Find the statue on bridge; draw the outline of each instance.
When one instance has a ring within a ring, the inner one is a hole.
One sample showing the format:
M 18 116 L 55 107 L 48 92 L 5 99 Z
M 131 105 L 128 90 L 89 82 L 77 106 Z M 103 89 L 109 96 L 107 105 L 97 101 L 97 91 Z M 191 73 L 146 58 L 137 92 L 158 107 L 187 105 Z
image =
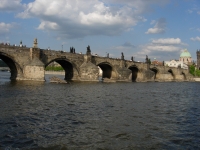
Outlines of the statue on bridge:
M 121 59 L 124 60 L 124 55 L 122 51 L 121 55 Z
M 134 61 L 133 56 L 131 57 L 131 61 Z
M 70 53 L 75 53 L 75 48 L 74 47 L 70 47 Z
M 107 53 L 107 57 L 109 58 L 109 53 Z
M 38 48 L 37 38 L 34 39 L 33 48 Z
M 21 39 L 19 47 L 23 47 L 22 42 L 22 41 Z M 7 43 L 6 44 L 7 46 Z
M 89 55 L 87 54 L 91 54 L 90 46 L 88 45 L 86 54 Z
M 149 64 L 149 60 L 147 54 L 146 56 L 146 60 L 145 58 L 147 64 L 148 62 Z

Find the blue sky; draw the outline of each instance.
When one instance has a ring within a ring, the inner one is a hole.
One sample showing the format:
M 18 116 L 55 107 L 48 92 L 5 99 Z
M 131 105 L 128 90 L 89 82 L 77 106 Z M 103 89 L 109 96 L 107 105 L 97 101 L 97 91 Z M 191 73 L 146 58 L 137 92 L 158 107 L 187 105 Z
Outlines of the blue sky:
M 86 53 L 86 47 L 90 45 L 92 53 L 105 57 L 108 52 L 111 58 L 120 58 L 122 52 L 124 53 L 125 59 L 130 59 L 132 55 L 136 61 L 144 61 L 146 54 L 152 61 L 155 57 L 159 61 L 175 59 L 179 59 L 180 54 L 184 49 L 188 49 L 192 56 L 193 60 L 196 60 L 196 50 L 200 48 L 200 0 L 113 0 L 30 0 L 0 0 L 0 42 L 8 42 L 12 44 L 18 44 L 22 40 L 24 45 L 31 47 L 33 44 L 34 37 L 38 39 L 38 44 L 41 49 L 45 49 L 49 47 L 54 50 L 61 50 L 63 44 L 63 50 L 69 52 L 70 47 L 75 47 L 77 53 L 81 52 Z

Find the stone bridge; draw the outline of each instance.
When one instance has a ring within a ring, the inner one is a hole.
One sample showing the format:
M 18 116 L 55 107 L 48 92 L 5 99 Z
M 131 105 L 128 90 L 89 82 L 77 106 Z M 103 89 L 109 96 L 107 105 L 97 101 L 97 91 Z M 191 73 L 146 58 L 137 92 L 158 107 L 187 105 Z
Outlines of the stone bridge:
M 8 45 L 0 45 L 0 58 L 9 66 L 11 74 L 11 79 L 18 80 L 28 80 L 45 81 L 45 69 L 50 63 L 54 61 L 60 64 L 64 68 L 65 72 L 65 80 L 82 81 L 99 81 L 99 66 L 103 72 L 101 77 L 116 81 L 125 81 L 129 82 L 134 81 L 138 82 L 155 81 L 188 81 L 193 80 L 192 76 L 190 75 L 188 71 L 180 68 L 171 68 L 164 66 L 155 66 L 148 63 L 138 62 L 128 60 L 124 60 L 124 58 L 118 59 L 106 57 L 92 56 L 90 49 L 86 51 L 86 54 L 79 54 L 68 52 L 49 50 L 41 49 L 34 45 L 32 48 L 12 46 Z

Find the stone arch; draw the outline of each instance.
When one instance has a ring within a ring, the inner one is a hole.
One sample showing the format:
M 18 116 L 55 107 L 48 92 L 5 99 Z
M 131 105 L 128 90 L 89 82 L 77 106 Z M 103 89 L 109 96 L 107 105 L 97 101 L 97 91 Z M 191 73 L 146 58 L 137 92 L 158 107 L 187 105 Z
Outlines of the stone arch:
M 169 69 L 168 71 L 171 75 L 172 78 L 170 79 L 174 80 L 175 78 L 175 76 L 172 69 Z
M 13 57 L 9 55 L 4 53 L 0 53 L 0 59 L 4 61 L 8 66 L 10 69 L 11 76 L 10 77 L 11 80 L 16 80 L 17 78 L 21 78 L 21 77 L 23 74 L 23 70 L 19 64 L 17 63 Z
M 113 68 L 113 67 L 110 63 L 106 62 L 102 62 L 96 65 L 99 66 L 101 68 L 102 72 L 102 78 L 106 78 L 110 79 L 115 78 L 117 74 L 116 73 Z
M 128 69 L 130 69 L 132 71 L 131 78 L 132 82 L 136 82 L 138 77 L 140 73 L 140 72 L 137 66 L 135 65 L 131 65 L 133 66 L 129 66 Z
M 53 59 L 46 64 L 45 63 L 45 68 L 51 63 L 55 61 L 56 62 L 62 66 L 62 67 L 65 71 L 65 80 L 69 81 L 72 80 L 78 80 L 79 74 L 80 71 L 79 71 L 74 63 L 65 58 L 57 58 Z
M 181 75 L 183 75 L 183 80 L 187 80 L 186 74 L 185 74 L 182 70 Z
M 153 78 L 155 79 L 153 80 L 159 79 L 159 69 L 155 67 L 149 69 L 155 73 Z

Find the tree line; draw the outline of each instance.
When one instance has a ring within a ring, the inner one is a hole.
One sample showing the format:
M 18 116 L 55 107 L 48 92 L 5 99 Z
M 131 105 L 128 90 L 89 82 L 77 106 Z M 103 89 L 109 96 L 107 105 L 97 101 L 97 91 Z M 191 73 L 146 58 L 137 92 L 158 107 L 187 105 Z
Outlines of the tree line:
M 192 76 L 200 77 L 200 70 L 194 68 L 196 67 L 193 65 L 191 65 L 189 69 L 191 70 L 189 70 L 190 74 L 194 75 Z

